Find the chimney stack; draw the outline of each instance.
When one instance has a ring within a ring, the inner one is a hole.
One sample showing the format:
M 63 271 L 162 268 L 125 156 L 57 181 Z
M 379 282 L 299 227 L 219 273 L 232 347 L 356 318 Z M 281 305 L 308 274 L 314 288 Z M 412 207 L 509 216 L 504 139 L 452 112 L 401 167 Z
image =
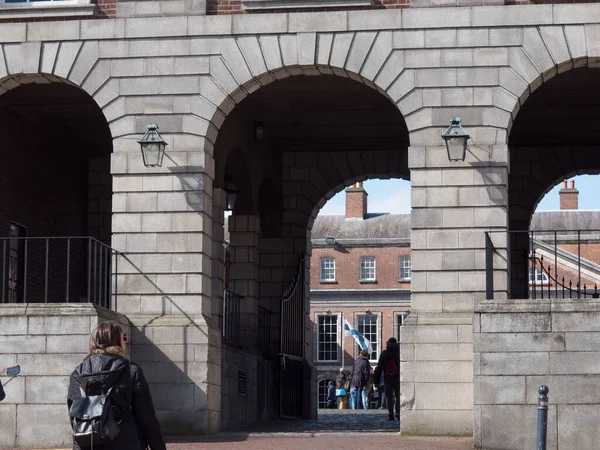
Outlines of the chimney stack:
M 562 188 L 559 192 L 560 202 L 560 210 L 578 210 L 578 196 L 579 192 L 575 187 L 574 179 L 570 181 L 570 186 L 571 187 L 567 188 L 567 180 L 564 180 Z
M 357 182 L 346 189 L 346 219 L 364 219 L 367 212 L 367 192 L 364 190 L 362 182 Z

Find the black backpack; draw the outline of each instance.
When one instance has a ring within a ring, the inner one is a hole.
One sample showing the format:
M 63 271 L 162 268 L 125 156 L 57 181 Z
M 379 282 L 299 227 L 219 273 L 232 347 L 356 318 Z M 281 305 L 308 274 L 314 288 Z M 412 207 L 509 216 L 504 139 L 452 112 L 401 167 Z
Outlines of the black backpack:
M 119 435 L 120 429 L 120 419 L 118 422 L 114 416 L 113 405 L 117 405 L 124 414 L 128 408 L 124 407 L 115 395 L 111 395 L 114 384 L 104 392 L 101 381 L 93 383 L 88 383 L 85 390 L 80 386 L 81 397 L 74 399 L 69 410 L 74 441 L 82 448 L 94 448 L 94 445 L 101 445 L 112 441 Z

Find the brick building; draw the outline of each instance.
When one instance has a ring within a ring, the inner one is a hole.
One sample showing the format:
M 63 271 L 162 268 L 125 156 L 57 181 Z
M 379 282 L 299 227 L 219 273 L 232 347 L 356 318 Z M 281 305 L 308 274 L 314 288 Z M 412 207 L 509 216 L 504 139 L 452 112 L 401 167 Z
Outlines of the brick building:
M 346 215 L 319 215 L 315 221 L 312 236 L 310 314 L 314 329 L 314 361 L 317 371 L 319 407 L 323 406 L 328 381 L 334 379 L 341 366 L 350 369 L 359 350 L 353 338 L 342 338 L 342 326 L 344 317 L 372 343 L 373 352 L 370 356 L 371 364 L 375 364 L 389 336 L 400 339 L 400 328 L 410 310 L 410 291 L 411 271 L 410 248 L 410 214 L 367 213 L 367 193 L 360 182 L 345 189 L 346 201 Z

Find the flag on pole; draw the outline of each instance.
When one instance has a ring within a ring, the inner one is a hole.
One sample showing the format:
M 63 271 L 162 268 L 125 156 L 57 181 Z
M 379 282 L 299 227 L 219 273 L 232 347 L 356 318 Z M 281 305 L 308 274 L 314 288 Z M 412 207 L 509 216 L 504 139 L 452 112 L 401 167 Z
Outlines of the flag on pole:
M 363 336 L 360 332 L 359 333 L 345 317 L 344 319 L 344 335 L 345 337 L 349 335 L 353 337 L 359 346 L 362 350 L 366 350 L 370 355 L 373 351 L 372 346 L 369 340 Z

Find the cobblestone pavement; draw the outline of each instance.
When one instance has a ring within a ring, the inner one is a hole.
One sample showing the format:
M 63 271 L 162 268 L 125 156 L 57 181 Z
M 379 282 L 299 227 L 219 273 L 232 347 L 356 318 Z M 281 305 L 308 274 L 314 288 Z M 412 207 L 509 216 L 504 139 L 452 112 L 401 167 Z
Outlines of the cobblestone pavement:
M 188 438 L 167 444 L 167 450 L 213 450 L 217 449 L 230 450 L 244 449 L 259 450 L 373 450 L 462 450 L 473 449 L 473 438 L 439 437 L 422 437 L 400 436 L 399 431 L 399 424 L 397 420 L 389 421 L 385 410 L 320 410 L 318 420 L 287 420 L 273 421 L 215 435 L 196 438 Z
M 318 420 L 287 420 L 271 421 L 264 424 L 253 425 L 238 431 L 245 431 L 254 433 L 275 432 L 312 433 L 319 432 L 321 433 L 332 432 L 400 432 L 399 420 L 389 421 L 387 410 L 319 410 Z

